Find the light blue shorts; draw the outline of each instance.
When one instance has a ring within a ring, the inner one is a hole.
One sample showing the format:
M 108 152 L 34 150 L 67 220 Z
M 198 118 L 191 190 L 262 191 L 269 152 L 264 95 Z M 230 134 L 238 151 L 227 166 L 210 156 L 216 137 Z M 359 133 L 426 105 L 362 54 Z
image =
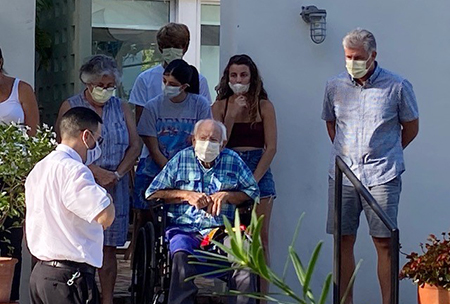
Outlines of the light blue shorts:
M 385 238 L 390 237 L 390 232 L 376 214 L 370 207 L 365 199 L 358 194 L 353 186 L 348 186 L 344 185 L 342 192 L 342 235 L 356 235 L 359 224 L 360 215 L 363 209 L 368 222 L 370 235 L 374 237 Z M 394 224 L 397 224 L 398 207 L 402 183 L 400 175 L 392 180 L 384 184 L 367 188 L 371 194 Z M 329 177 L 328 207 L 327 233 L 333 234 L 334 228 L 334 197 L 335 193 L 334 186 L 335 181 Z

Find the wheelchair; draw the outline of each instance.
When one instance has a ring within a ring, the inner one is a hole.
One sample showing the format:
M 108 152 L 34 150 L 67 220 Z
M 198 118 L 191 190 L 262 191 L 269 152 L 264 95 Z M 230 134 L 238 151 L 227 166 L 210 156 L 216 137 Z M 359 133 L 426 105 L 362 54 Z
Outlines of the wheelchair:
M 167 304 L 170 283 L 171 261 L 169 249 L 169 245 L 165 239 L 165 231 L 167 226 L 164 203 L 164 200 L 157 200 L 152 202 L 152 207 L 155 217 L 155 223 L 148 222 L 139 230 L 136 242 L 132 267 L 131 298 L 131 303 L 136 304 Z M 241 222 L 245 225 L 249 225 L 254 202 L 250 200 L 242 203 L 237 207 L 239 211 Z

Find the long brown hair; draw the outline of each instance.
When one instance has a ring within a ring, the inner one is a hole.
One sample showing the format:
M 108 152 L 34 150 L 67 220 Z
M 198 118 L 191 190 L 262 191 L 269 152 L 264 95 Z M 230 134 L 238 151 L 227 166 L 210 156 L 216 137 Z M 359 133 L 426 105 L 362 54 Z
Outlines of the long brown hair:
M 263 82 L 261 78 L 257 67 L 253 60 L 249 56 L 245 54 L 235 55 L 231 57 L 224 71 L 218 87 L 216 87 L 217 95 L 218 93 L 217 99 L 220 100 L 228 98 L 234 94 L 228 84 L 229 80 L 229 72 L 231 65 L 235 64 L 238 65 L 245 65 L 249 67 L 250 73 L 250 85 L 249 90 L 246 94 L 249 105 L 250 122 L 255 122 L 257 118 L 258 111 L 259 105 L 260 100 L 264 99 L 268 99 L 267 93 L 263 86 Z

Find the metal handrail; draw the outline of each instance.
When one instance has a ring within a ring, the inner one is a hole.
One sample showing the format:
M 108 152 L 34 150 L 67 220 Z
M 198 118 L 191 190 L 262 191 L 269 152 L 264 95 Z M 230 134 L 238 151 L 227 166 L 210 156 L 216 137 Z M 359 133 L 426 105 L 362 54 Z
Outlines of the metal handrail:
M 341 265 L 341 232 L 342 200 L 343 174 L 345 174 L 357 191 L 367 202 L 370 207 L 382 221 L 386 227 L 390 230 L 391 236 L 390 250 L 391 258 L 391 304 L 398 304 L 399 302 L 399 243 L 399 231 L 397 227 L 381 208 L 365 186 L 361 182 L 342 159 L 342 158 L 336 155 L 335 168 L 335 194 L 334 217 L 334 256 L 333 279 L 334 283 L 333 290 L 333 304 L 340 304 L 340 295 L 341 275 L 340 271 Z

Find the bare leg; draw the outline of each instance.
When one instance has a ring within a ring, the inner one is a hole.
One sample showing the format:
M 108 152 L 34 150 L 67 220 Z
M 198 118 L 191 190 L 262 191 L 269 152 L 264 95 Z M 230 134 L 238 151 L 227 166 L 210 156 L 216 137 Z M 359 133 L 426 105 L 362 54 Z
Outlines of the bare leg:
M 113 304 L 113 300 L 114 288 L 116 280 L 117 274 L 117 268 L 116 247 L 110 246 L 103 246 L 103 253 L 104 254 L 103 261 L 103 266 L 98 270 L 101 288 L 102 300 L 102 304 Z
M 382 297 L 382 304 L 390 304 L 391 280 L 390 276 L 391 272 L 390 238 L 380 238 L 372 237 L 373 241 L 377 251 L 378 261 L 378 277 L 380 285 Z
M 355 269 L 354 246 L 356 239 L 356 235 L 346 235 L 341 237 L 341 282 L 340 293 L 342 298 L 345 292 L 350 281 L 352 275 Z M 346 299 L 345 304 L 353 304 L 353 285 L 348 294 Z
M 269 237 L 270 221 L 273 203 L 273 198 L 271 197 L 269 198 L 264 198 L 260 200 L 260 204 L 258 205 L 256 210 L 258 217 L 264 214 L 264 220 L 261 232 L 261 238 L 267 264 L 270 265 Z M 260 292 L 267 294 L 269 291 L 269 285 L 267 281 L 260 279 Z M 260 301 L 260 304 L 265 304 L 265 301 Z

